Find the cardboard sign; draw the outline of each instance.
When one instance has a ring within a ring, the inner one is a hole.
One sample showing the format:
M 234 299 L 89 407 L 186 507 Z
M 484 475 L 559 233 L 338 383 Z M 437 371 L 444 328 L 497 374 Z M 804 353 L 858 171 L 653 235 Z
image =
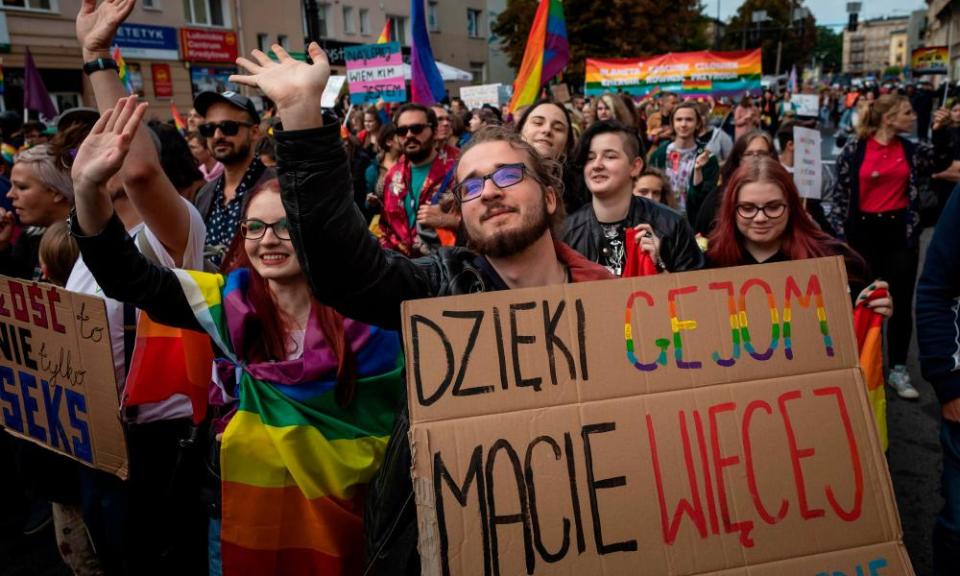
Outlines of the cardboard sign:
M 914 49 L 911 54 L 911 67 L 913 75 L 944 74 L 948 74 L 949 51 L 947 46 L 934 46 Z
M 413 469 L 423 575 L 533 574 L 756 575 L 913 574 L 904 548 L 890 481 L 860 374 L 844 265 L 840 257 L 406 302 L 403 306 Z
M 822 153 L 822 138 L 818 130 L 794 126 L 794 179 L 801 197 L 806 198 L 820 199 L 822 195 L 823 180 Z
M 104 302 L 98 298 L 72 293 L 51 285 L 25 282 L 0 275 L 0 414 L 5 431 L 91 466 L 123 478 L 127 477 L 127 459 L 124 437 L 119 418 L 119 404 L 115 371 Z
M 151 69 L 154 93 L 156 98 L 173 98 L 173 86 L 170 65 L 165 63 L 151 63 Z
M 359 105 L 378 102 L 381 98 L 385 102 L 404 102 L 406 98 L 406 89 L 401 48 L 398 42 L 381 44 L 372 44 L 349 47 L 345 49 L 347 77 L 352 104 Z
M 800 116 L 815 117 L 813 118 L 819 117 L 819 96 L 814 94 L 793 94 L 790 101 L 796 105 L 796 115 Z
M 586 59 L 585 95 L 594 96 L 609 92 L 623 91 L 634 96 L 645 96 L 656 88 L 675 93 L 683 97 L 706 96 L 718 96 L 739 97 L 748 92 L 758 95 L 761 89 L 762 60 L 760 48 L 749 51 L 723 52 L 703 51 L 699 52 L 673 53 L 647 58 Z
M 500 83 L 472 86 L 465 86 L 460 88 L 460 96 L 468 110 L 473 110 L 481 108 L 485 105 L 489 105 L 499 109 L 502 104 L 505 103 L 503 87 Z
M 340 75 L 331 75 L 325 87 L 321 97 L 321 107 L 326 108 L 334 108 L 336 104 L 336 101 L 346 81 L 346 76 Z
M 564 103 L 569 102 L 571 98 L 569 88 L 566 83 L 559 83 L 561 84 L 550 85 L 550 90 L 554 100 L 557 102 Z
M 184 61 L 195 62 L 227 63 L 234 64 L 238 56 L 237 38 L 235 32 L 206 29 L 194 29 L 182 28 L 181 33 L 181 44 Z

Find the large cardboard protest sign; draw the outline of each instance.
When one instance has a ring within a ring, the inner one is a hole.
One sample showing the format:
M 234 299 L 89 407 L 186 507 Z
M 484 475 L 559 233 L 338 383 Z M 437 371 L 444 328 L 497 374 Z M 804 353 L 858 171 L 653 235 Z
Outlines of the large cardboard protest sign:
M 123 478 L 127 477 L 127 456 L 119 415 L 119 404 L 111 344 L 104 303 L 101 299 L 69 292 L 51 285 L 25 282 L 0 276 L 0 422 L 6 431 L 91 466 Z
M 657 88 L 678 94 L 683 97 L 712 96 L 716 97 L 725 96 L 736 97 L 748 92 L 759 94 L 761 87 L 762 61 L 760 49 L 748 51 L 726 52 L 705 51 L 668 54 L 646 58 L 586 59 L 585 93 L 589 96 L 621 91 L 636 96 L 645 96 Z
M 842 259 L 834 258 L 405 302 L 404 321 L 413 468 L 423 575 L 580 574 L 835 576 L 913 574 L 903 546 L 891 485 L 861 378 Z
M 802 198 L 820 199 L 822 195 L 823 182 L 822 137 L 818 130 L 795 126 L 793 130 L 794 134 L 794 169 L 793 174 L 795 183 Z
M 406 102 L 406 93 L 401 46 L 396 42 L 381 44 L 371 44 L 347 47 L 345 52 L 348 85 L 352 104 L 359 105 L 378 102 L 381 98 L 384 102 Z

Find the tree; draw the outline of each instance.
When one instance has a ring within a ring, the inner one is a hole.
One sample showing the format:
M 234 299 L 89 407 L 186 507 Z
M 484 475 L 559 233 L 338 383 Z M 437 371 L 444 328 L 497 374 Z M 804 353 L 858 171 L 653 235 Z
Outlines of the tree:
M 836 73 L 840 71 L 842 66 L 843 40 L 842 35 L 835 32 L 831 28 L 822 27 L 817 28 L 816 43 L 812 53 L 817 58 L 817 62 L 822 65 L 824 73 Z
M 781 54 L 779 71 L 782 75 L 796 65 L 798 69 L 808 62 L 816 42 L 816 20 L 808 10 L 805 17 L 794 22 L 794 10 L 803 8 L 803 0 L 746 0 L 731 21 L 722 44 L 728 49 L 738 50 L 744 47 L 748 49 L 760 47 L 763 51 L 763 70 L 765 74 L 776 74 L 778 43 L 780 46 Z M 766 11 L 768 20 L 760 23 L 753 23 L 753 12 Z
M 707 47 L 708 41 L 705 36 L 707 19 L 701 14 L 702 8 L 699 0 L 675 0 L 668 2 L 653 0 L 565 0 L 563 4 L 571 55 L 571 59 L 565 71 L 564 80 L 573 85 L 581 85 L 584 80 L 585 58 L 635 57 L 660 54 L 673 51 L 701 50 Z M 492 33 L 502 39 L 504 51 L 509 55 L 511 67 L 519 69 L 539 0 L 508 0 L 506 9 L 501 13 L 492 27 Z

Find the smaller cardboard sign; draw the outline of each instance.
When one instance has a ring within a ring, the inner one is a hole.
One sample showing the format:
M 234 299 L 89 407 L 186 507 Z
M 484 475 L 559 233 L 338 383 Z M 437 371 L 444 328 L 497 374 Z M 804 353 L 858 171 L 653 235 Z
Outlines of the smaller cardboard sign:
M 234 63 L 238 56 L 237 38 L 235 32 L 206 29 L 197 29 L 181 28 L 181 41 L 183 56 L 183 60 L 191 62 Z
M 822 194 L 823 179 L 822 150 L 822 138 L 818 130 L 794 126 L 794 179 L 801 197 L 805 198 L 820 199 Z
M 911 67 L 913 75 L 921 75 L 944 74 L 948 73 L 949 54 L 948 47 L 944 46 L 933 46 L 914 49 L 911 55 Z
M 336 106 L 336 101 L 340 94 L 343 87 L 346 82 L 346 76 L 340 75 L 334 75 L 330 77 L 321 97 L 321 107 L 326 108 L 332 108 Z
M 238 91 L 238 86 L 228 80 L 230 76 L 237 73 L 237 69 L 230 67 L 197 67 L 195 66 L 190 69 L 191 80 L 194 98 L 200 93 L 206 91 L 214 91 L 220 93 L 227 91 Z
M 154 94 L 155 98 L 173 98 L 173 86 L 170 65 L 165 63 L 152 63 L 151 70 Z
M 500 83 L 491 84 L 472 86 L 465 86 L 460 88 L 460 96 L 469 110 L 479 109 L 486 105 L 490 105 L 498 109 L 503 102 L 501 96 L 502 92 Z
M 380 102 L 406 102 L 406 88 L 401 48 L 398 42 L 381 44 L 369 44 L 345 48 L 347 74 L 346 76 L 350 92 L 351 103 L 357 105 Z
M 795 112 L 797 116 L 818 117 L 819 115 L 819 96 L 814 94 L 793 94 L 791 97 L 791 102 L 795 104 Z
M 564 82 L 559 84 L 551 85 L 550 90 L 554 100 L 561 103 L 565 103 L 570 101 L 571 97 L 568 85 Z
M 127 476 L 127 453 L 120 421 L 116 376 L 104 302 L 100 298 L 72 293 L 51 285 L 21 281 L 0 275 L 0 414 L 4 430 L 87 465 L 123 478 Z

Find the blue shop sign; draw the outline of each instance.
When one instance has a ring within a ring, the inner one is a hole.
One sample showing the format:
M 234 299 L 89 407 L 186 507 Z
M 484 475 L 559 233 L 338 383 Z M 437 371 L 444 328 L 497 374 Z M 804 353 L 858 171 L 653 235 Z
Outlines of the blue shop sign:
M 124 24 L 119 27 L 113 44 L 120 46 L 124 59 L 179 60 L 179 53 L 178 34 L 176 28 L 171 27 L 136 24 Z

